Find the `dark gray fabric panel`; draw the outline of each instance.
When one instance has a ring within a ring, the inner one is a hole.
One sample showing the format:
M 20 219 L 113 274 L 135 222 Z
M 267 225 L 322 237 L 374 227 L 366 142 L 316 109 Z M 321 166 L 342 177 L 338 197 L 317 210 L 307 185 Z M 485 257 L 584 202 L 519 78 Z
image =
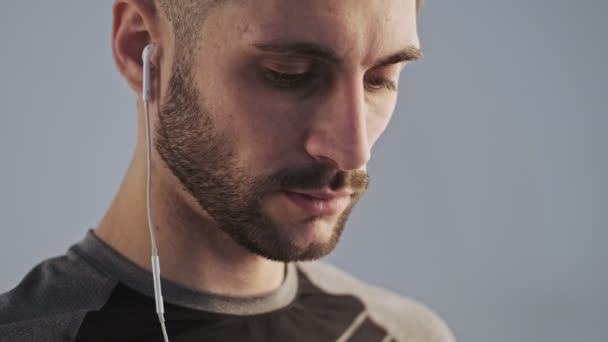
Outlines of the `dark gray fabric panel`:
M 87 311 L 79 311 L 62 314 L 58 314 L 46 317 L 35 319 L 4 324 L 0 324 L 0 341 L 23 342 L 45 341 L 46 342 L 74 342 L 80 325 Z
M 66 255 L 44 261 L 31 270 L 16 288 L 0 296 L 0 341 L 73 341 L 81 321 L 87 311 L 100 308 L 108 298 L 116 282 L 102 273 L 86 262 L 71 249 Z

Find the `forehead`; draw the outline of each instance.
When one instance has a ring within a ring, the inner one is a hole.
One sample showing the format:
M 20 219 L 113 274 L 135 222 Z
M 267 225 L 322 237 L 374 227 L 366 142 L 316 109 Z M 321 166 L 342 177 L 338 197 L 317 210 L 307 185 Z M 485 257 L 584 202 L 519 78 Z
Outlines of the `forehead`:
M 272 41 L 294 41 L 315 43 L 330 48 L 338 55 L 347 59 L 351 57 L 364 61 L 395 52 L 407 46 L 419 46 L 416 25 L 416 0 L 246 0 L 233 2 L 218 13 L 216 27 L 222 27 L 222 34 L 228 35 L 227 39 L 248 44 L 254 44 Z

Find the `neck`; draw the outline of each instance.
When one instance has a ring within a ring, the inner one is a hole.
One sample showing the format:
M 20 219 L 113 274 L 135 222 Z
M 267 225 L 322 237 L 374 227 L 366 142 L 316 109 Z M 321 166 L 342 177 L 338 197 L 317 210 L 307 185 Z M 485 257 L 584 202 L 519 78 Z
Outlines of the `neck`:
M 251 296 L 269 292 L 279 287 L 284 278 L 284 264 L 268 260 L 252 253 L 240 246 L 219 228 L 192 199 L 183 194 L 176 178 L 172 176 L 170 180 L 160 179 L 159 174 L 164 167 L 153 162 L 151 202 L 151 209 L 155 235 L 160 261 L 161 277 L 186 287 L 205 292 L 229 296 Z M 146 182 L 147 172 L 145 154 L 145 149 L 138 148 L 125 177 L 109 209 L 95 230 L 97 236 L 140 267 L 150 270 L 151 242 L 146 213 Z

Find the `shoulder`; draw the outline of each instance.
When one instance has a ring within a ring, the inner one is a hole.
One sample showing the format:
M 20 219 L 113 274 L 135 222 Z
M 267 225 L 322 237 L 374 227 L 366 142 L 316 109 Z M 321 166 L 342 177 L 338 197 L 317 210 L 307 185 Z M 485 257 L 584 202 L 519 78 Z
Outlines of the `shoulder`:
M 97 307 L 102 303 L 107 289 L 111 291 L 113 280 L 85 262 L 71 250 L 65 255 L 45 260 L 31 269 L 19 284 L 8 292 L 0 294 L 0 336 L 11 337 L 11 340 L 36 340 L 43 337 L 48 340 L 63 338 L 79 325 L 81 319 L 85 316 L 86 312 Z
M 297 263 L 298 268 L 317 286 L 328 293 L 337 294 L 349 294 L 358 298 L 364 303 L 371 318 L 378 324 L 383 326 L 399 341 L 424 342 L 451 342 L 455 341 L 452 333 L 444 321 L 428 307 L 412 299 L 404 297 L 386 289 L 370 285 L 325 262 L 316 261 L 312 262 Z

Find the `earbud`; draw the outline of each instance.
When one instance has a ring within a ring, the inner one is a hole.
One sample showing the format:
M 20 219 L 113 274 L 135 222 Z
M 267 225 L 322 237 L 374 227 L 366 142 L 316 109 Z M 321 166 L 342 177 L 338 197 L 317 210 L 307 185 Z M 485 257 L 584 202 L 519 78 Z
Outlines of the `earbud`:
M 150 43 L 144 48 L 142 52 L 143 68 L 143 81 L 142 92 L 144 102 L 149 101 L 150 97 L 150 90 L 151 68 L 151 60 L 155 47 L 154 43 Z

